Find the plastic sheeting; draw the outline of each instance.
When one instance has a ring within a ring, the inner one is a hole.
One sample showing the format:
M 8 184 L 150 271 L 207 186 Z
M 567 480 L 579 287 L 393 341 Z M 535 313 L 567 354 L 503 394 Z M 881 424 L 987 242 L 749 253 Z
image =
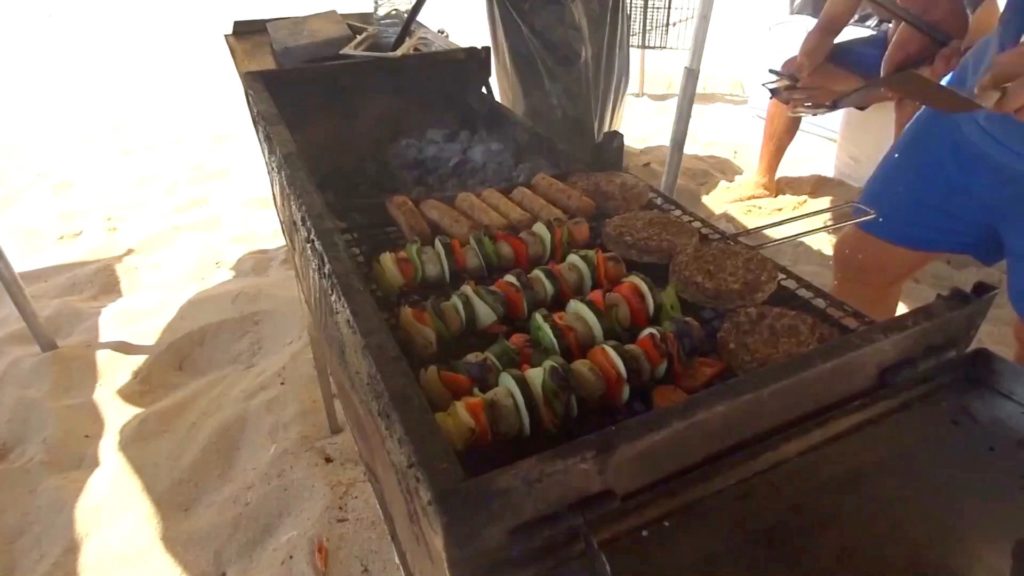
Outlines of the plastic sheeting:
M 498 87 L 503 103 L 547 135 L 582 157 L 589 156 L 592 147 L 605 132 L 616 129 L 619 125 L 629 77 L 629 21 L 625 0 L 487 0 L 487 6 Z

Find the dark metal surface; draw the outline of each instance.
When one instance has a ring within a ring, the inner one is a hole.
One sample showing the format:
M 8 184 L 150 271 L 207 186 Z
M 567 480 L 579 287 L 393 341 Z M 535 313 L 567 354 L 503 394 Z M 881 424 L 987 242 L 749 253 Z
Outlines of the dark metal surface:
M 472 126 L 484 121 L 507 125 L 529 145 L 543 146 L 543 141 L 480 91 L 490 71 L 487 52 L 469 49 L 404 58 L 254 73 L 242 77 L 247 99 L 266 161 L 277 209 L 295 266 L 300 291 L 313 320 L 311 337 L 328 358 L 317 360 L 326 370 L 366 468 L 406 573 L 418 575 L 465 574 L 533 574 L 583 550 L 579 519 L 605 515 L 654 490 L 655 484 L 725 456 L 737 448 L 781 431 L 875 389 L 883 372 L 895 364 L 939 350 L 965 350 L 995 297 L 989 290 L 947 298 L 886 323 L 868 326 L 791 362 L 779 364 L 701 393 L 684 405 L 631 419 L 477 477 L 468 477 L 441 435 L 363 273 L 366 254 L 344 226 L 346 201 L 371 202 L 368 190 L 387 193 L 393 180 L 365 171 L 390 143 L 428 128 Z M 796 305 L 809 305 L 837 317 L 853 317 L 816 289 L 792 277 L 782 282 Z M 658 195 L 650 201 L 683 218 L 687 213 Z M 725 235 L 698 218 L 692 221 L 710 237 Z M 419 114 L 396 114 L 406 108 L 419 110 Z
M 680 494 L 695 493 L 697 500 L 603 548 L 615 575 L 677 576 L 686 574 L 773 575 L 856 575 L 905 574 L 1001 576 L 1022 574 L 1024 546 L 1024 370 L 985 351 L 978 351 L 930 373 L 928 385 L 899 384 L 785 440 L 743 455 L 742 463 L 749 464 L 762 458 L 769 469 L 729 487 L 720 481 L 728 476 L 728 466 L 715 471 L 722 491 L 702 498 L 700 481 L 675 487 Z M 714 489 L 712 480 L 705 479 L 703 492 Z M 798 446 L 802 439 L 817 447 Z

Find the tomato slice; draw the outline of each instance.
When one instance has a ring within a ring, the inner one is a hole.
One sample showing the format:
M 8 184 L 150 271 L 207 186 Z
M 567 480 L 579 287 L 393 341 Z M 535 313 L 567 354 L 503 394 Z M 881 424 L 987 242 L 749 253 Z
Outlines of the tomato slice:
M 532 343 L 528 334 L 522 333 L 516 333 L 508 337 L 508 341 L 510 345 L 517 353 L 520 364 L 524 364 L 529 365 L 532 358 Z
M 496 239 L 507 243 L 512 249 L 515 256 L 515 267 L 521 269 L 529 269 L 529 255 L 527 245 L 520 237 L 508 233 L 500 232 L 496 235 Z
M 472 418 L 476 426 L 476 433 L 473 439 L 473 444 L 477 446 L 486 446 L 491 443 L 492 437 L 490 428 L 486 413 L 486 405 L 484 399 L 480 397 L 470 396 L 461 400 L 466 410 Z
M 654 388 L 652 392 L 652 400 L 653 408 L 658 409 L 665 408 L 676 405 L 681 404 L 686 401 L 688 395 L 682 390 L 675 386 L 667 385 L 661 385 Z
M 675 334 L 671 332 L 665 332 L 665 343 L 668 351 L 672 381 L 675 386 L 682 388 L 684 380 L 684 370 L 683 359 L 680 353 L 680 348 Z
M 706 387 L 717 377 L 725 371 L 727 366 L 724 362 L 711 358 L 699 357 L 686 364 L 683 368 L 682 380 L 680 386 L 685 392 L 692 393 L 699 391 Z
M 503 335 L 509 331 L 509 327 L 499 322 L 495 322 L 481 331 L 486 334 L 499 335 Z
M 604 379 L 606 384 L 604 396 L 605 401 L 613 406 L 620 406 L 623 390 L 625 384 L 608 353 L 606 349 L 602 346 L 597 346 L 588 352 L 586 358 L 597 367 Z
M 415 266 L 403 250 L 396 255 L 396 261 L 400 272 L 406 284 L 411 284 L 415 278 Z
M 531 343 L 529 335 L 525 333 L 516 333 L 509 336 L 508 341 L 511 347 L 517 350 L 521 349 L 521 348 L 530 346 Z
M 554 230 L 552 232 L 552 257 L 555 262 L 562 262 L 564 257 L 564 253 L 563 236 L 564 232 L 562 226 L 555 224 L 557 225 L 553 225 Z
M 468 376 L 455 372 L 439 370 L 439 375 L 441 382 L 448 391 L 456 398 L 461 398 L 471 394 L 474 386 L 472 381 Z
M 598 285 L 603 289 L 608 290 L 608 284 L 606 276 L 605 259 L 604 253 L 598 248 L 596 251 L 596 269 L 598 281 Z
M 563 302 L 568 302 L 573 296 L 572 290 L 564 276 L 560 264 L 553 264 L 548 267 L 551 269 L 558 280 L 558 284 L 559 292 Z
M 461 272 L 465 272 L 467 266 L 465 253 L 461 244 L 456 238 L 451 240 L 452 251 L 455 261 L 455 268 Z
M 636 341 L 636 345 L 643 351 L 652 369 L 660 365 L 665 359 L 661 351 L 659 351 L 655 340 L 656 336 L 653 334 L 646 334 Z
M 508 316 L 515 320 L 525 320 L 527 317 L 527 312 L 525 298 L 522 290 L 506 280 L 500 279 L 494 283 L 494 287 L 506 297 Z
M 608 356 L 607 352 L 601 345 L 590 350 L 587 354 L 587 359 L 598 368 L 604 379 L 607 387 L 608 383 L 618 379 L 619 375 L 612 359 Z
M 605 295 L 604 291 L 599 289 L 595 289 L 587 295 L 586 300 L 591 303 L 595 305 L 602 312 L 606 310 L 605 301 Z
M 645 328 L 649 323 L 649 318 L 645 299 L 639 288 L 631 282 L 622 282 L 612 289 L 612 291 L 622 296 L 626 301 L 629 308 L 630 316 L 630 323 L 633 328 Z
M 572 355 L 572 361 L 582 357 L 582 353 L 577 336 L 574 329 L 568 323 L 566 319 L 566 313 L 563 311 L 553 313 L 552 317 L 557 328 L 560 330 L 568 344 Z
M 433 329 L 433 323 L 428 312 L 424 309 L 420 308 L 410 308 L 411 314 L 414 320 L 418 323 L 426 327 Z

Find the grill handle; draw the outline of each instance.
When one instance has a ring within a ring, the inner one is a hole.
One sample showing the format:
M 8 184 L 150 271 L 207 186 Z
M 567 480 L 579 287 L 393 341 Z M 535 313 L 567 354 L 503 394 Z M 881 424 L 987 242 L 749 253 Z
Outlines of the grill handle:
M 809 236 L 820 233 L 838 229 L 858 223 L 874 219 L 877 215 L 873 210 L 857 202 L 847 202 L 841 204 L 791 217 L 768 224 L 745 230 L 732 235 L 728 238 L 735 240 L 781 226 L 826 214 L 837 212 L 844 209 L 851 208 L 865 213 L 858 216 L 853 216 L 847 219 L 835 222 L 780 238 L 772 239 L 759 244 L 746 244 L 759 250 L 776 246 Z

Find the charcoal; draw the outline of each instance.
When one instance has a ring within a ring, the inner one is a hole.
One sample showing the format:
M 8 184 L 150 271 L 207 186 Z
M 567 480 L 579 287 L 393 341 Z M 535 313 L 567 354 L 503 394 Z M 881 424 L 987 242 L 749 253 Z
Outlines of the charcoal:
M 449 141 L 451 131 L 443 129 L 428 129 L 425 134 L 425 140 L 429 141 L 442 143 Z
M 504 186 L 520 181 L 517 168 L 521 163 L 514 145 L 510 146 L 497 137 L 484 131 L 430 129 L 425 132 L 422 138 L 406 138 L 396 143 L 389 152 L 388 157 L 392 169 L 406 188 L 417 190 L 424 188 L 433 189 L 437 192 L 447 192 L 463 189 L 477 189 L 490 186 Z M 525 179 L 534 176 L 530 173 Z
M 468 159 L 473 162 L 479 164 L 485 164 L 489 153 L 488 149 L 479 145 L 474 145 L 468 149 L 467 154 Z

